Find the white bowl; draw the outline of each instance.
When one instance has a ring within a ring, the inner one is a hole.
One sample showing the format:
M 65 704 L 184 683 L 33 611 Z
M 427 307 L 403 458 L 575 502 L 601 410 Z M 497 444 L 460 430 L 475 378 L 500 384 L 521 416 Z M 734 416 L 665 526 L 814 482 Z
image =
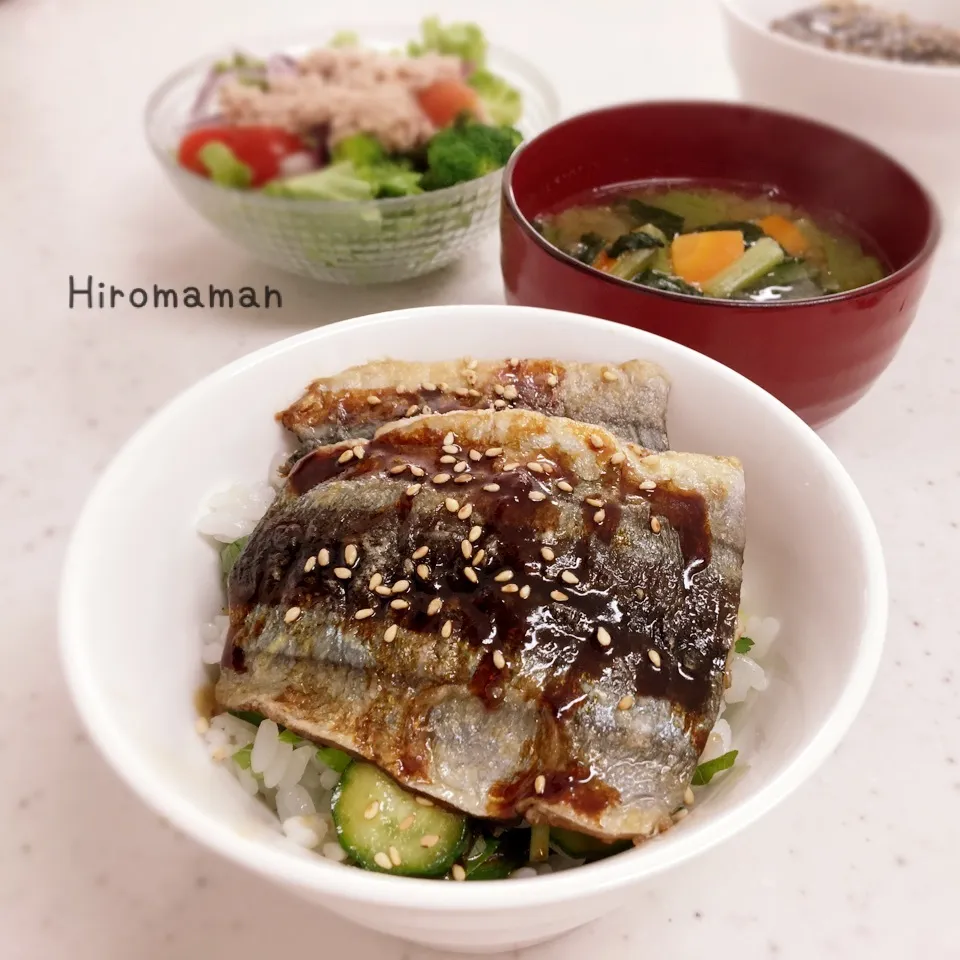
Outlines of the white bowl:
M 92 493 L 73 536 L 63 578 L 60 618 L 62 652 L 73 695 L 93 738 L 115 769 L 146 802 L 187 833 L 230 859 L 364 926 L 448 950 L 499 950 L 549 939 L 615 909 L 636 885 L 707 850 L 752 823 L 796 789 L 835 748 L 864 700 L 878 664 L 885 632 L 887 597 L 882 551 L 871 517 L 848 474 L 818 436 L 780 402 L 735 372 L 678 344 L 608 321 L 540 309 L 491 306 L 444 306 L 391 312 L 327 326 L 277 343 L 213 373 L 158 413 L 119 453 Z M 689 817 L 663 836 L 639 848 L 595 864 L 538 878 L 481 883 L 451 883 L 384 876 L 337 864 L 289 844 L 267 809 L 244 794 L 230 774 L 210 761 L 195 731 L 194 693 L 203 680 L 198 627 L 221 603 L 216 555 L 195 532 L 195 523 L 209 494 L 238 480 L 260 480 L 282 439 L 272 414 L 291 402 L 311 379 L 375 357 L 438 359 L 465 355 L 492 358 L 510 354 L 597 361 L 645 357 L 663 364 L 674 380 L 668 423 L 675 448 L 742 457 L 748 489 L 747 574 L 756 611 L 781 618 L 784 628 L 769 662 L 773 688 L 741 706 L 732 719 L 744 762 L 739 772 L 715 784 Z
M 817 0 L 721 0 L 730 56 L 744 100 L 807 115 L 867 138 L 907 165 L 929 186 L 948 213 L 960 204 L 960 164 L 956 161 L 960 140 L 960 67 L 914 65 L 825 50 L 775 33 L 769 28 L 772 21 L 814 4 Z M 871 0 L 874 6 L 907 13 L 917 20 L 960 28 L 960 7 L 955 0 Z

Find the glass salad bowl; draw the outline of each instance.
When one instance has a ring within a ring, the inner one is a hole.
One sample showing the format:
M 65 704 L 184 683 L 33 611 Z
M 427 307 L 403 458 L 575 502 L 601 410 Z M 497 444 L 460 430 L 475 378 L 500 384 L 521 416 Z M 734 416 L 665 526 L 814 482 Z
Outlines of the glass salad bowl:
M 412 196 L 358 201 L 333 201 L 280 197 L 252 191 L 225 188 L 179 165 L 175 151 L 186 128 L 192 105 L 213 64 L 239 49 L 264 58 L 279 51 L 295 56 L 326 43 L 337 31 L 333 29 L 313 42 L 274 40 L 237 43 L 177 71 L 160 85 L 148 101 L 145 120 L 149 145 L 179 193 L 217 230 L 257 258 L 285 270 L 324 281 L 351 284 L 368 284 L 403 280 L 435 271 L 458 259 L 486 234 L 497 221 L 502 170 L 452 187 Z M 487 67 L 521 92 L 524 111 L 517 125 L 526 139 L 557 121 L 560 106 L 552 86 L 536 68 L 517 55 L 491 45 L 488 50 Z M 374 35 L 361 34 L 361 45 L 374 49 L 397 49 L 418 36 L 416 26 L 377 29 Z

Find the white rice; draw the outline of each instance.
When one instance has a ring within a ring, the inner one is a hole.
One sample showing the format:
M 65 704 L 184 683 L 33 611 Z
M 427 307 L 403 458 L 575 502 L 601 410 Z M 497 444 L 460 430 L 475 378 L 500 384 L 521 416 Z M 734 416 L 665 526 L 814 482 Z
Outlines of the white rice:
M 336 835 L 331 815 L 331 794 L 341 775 L 321 762 L 314 746 L 302 741 L 291 742 L 289 733 L 282 740 L 278 725 L 268 718 L 256 726 L 225 712 L 196 725 L 212 759 L 225 764 L 246 794 L 260 798 L 278 816 L 286 839 L 338 863 L 348 858 L 338 841 L 325 839 Z M 748 654 L 732 653 L 728 662 L 728 678 L 719 717 L 707 740 L 700 762 L 710 761 L 734 749 L 735 737 L 730 724 L 722 715 L 727 705 L 744 702 L 753 691 L 762 692 L 768 687 L 768 677 L 760 664 L 780 632 L 780 620 L 740 613 L 735 638 L 748 637 L 754 642 Z M 247 485 L 237 484 L 211 497 L 197 528 L 200 533 L 224 544 L 250 534 L 271 503 L 282 480 L 278 471 L 290 456 L 282 451 L 274 457 L 269 470 L 270 482 Z M 219 664 L 229 625 L 229 618 L 221 612 L 200 628 L 201 658 L 209 667 Z M 511 878 L 530 878 L 579 866 L 583 862 L 553 853 L 545 863 L 524 866 L 512 873 Z M 250 748 L 246 765 L 231 759 L 243 755 Z M 726 774 L 720 771 L 715 780 Z

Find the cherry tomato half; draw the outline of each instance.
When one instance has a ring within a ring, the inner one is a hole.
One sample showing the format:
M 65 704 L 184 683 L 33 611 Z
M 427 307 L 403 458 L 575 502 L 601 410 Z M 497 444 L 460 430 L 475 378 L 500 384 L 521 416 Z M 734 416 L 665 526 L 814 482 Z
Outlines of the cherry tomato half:
M 198 157 L 199 151 L 210 142 L 220 142 L 227 146 L 239 160 L 250 168 L 252 177 L 251 186 L 258 187 L 279 176 L 281 160 L 292 154 L 310 150 L 310 146 L 299 137 L 279 127 L 261 126 L 212 126 L 197 129 L 185 135 L 181 141 L 178 153 L 178 161 L 184 167 L 203 176 L 210 175 Z

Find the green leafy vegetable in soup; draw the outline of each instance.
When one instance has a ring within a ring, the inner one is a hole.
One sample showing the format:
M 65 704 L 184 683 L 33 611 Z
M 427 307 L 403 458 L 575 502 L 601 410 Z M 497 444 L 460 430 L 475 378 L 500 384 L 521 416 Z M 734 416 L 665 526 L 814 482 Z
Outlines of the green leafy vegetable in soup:
M 612 276 L 666 293 L 760 302 L 813 299 L 861 287 L 881 279 L 887 273 L 878 259 L 865 251 L 861 243 L 835 222 L 815 221 L 807 213 L 777 198 L 772 192 L 761 195 L 747 189 L 739 191 L 694 186 L 676 187 L 652 183 L 598 192 L 562 210 L 537 217 L 537 228 L 548 242 L 578 260 Z

